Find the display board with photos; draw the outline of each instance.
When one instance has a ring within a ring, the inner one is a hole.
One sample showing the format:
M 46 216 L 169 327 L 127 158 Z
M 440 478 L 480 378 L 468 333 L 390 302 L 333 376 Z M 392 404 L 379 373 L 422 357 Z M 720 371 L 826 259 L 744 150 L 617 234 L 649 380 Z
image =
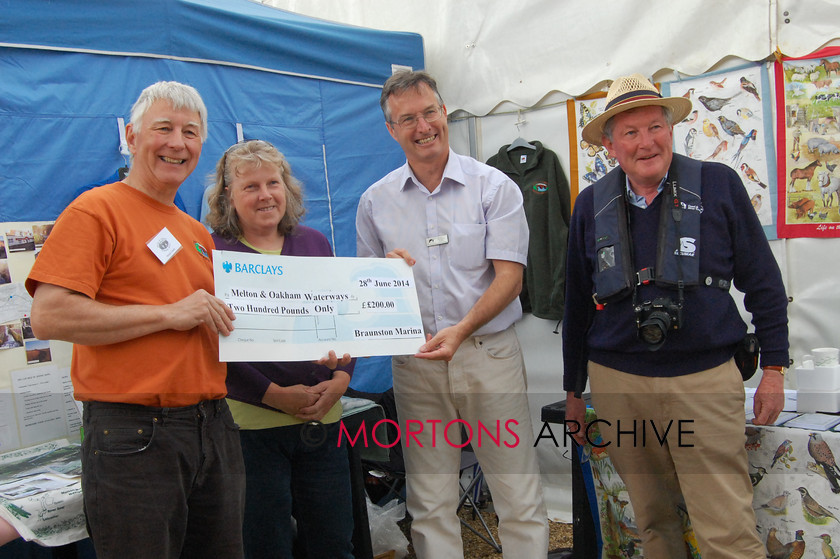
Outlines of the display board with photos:
M 35 337 L 30 324 L 31 299 L 24 286 L 24 282 L 43 244 L 52 230 L 52 222 L 9 222 L 0 224 L 0 454 L 52 440 L 64 438 L 79 442 L 81 419 L 78 406 L 73 397 L 69 371 L 73 344 L 52 340 L 40 340 Z

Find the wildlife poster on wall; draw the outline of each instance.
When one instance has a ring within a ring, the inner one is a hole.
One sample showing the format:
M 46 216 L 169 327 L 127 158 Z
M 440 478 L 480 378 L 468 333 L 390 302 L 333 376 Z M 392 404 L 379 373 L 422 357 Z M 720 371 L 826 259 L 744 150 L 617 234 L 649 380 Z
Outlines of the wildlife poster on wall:
M 687 118 L 674 126 L 674 152 L 697 160 L 718 162 L 729 166 L 739 174 L 768 239 L 777 239 L 776 226 L 774 222 L 777 184 L 774 157 L 772 108 L 768 67 L 762 64 L 753 64 L 734 69 L 663 83 L 661 88 L 664 96 L 681 96 L 692 100 L 692 110 Z
M 605 148 L 591 144 L 582 139 L 581 133 L 584 126 L 604 110 L 606 92 L 599 92 L 594 94 L 567 100 L 567 109 L 569 128 L 570 162 L 570 173 L 571 181 L 570 188 L 572 204 L 580 191 L 600 179 L 617 166 L 617 161 L 609 156 Z
M 840 48 L 832 47 L 802 58 L 784 58 L 776 63 L 777 134 L 779 141 L 777 160 L 779 180 L 779 211 L 778 228 L 780 237 L 840 237 L 840 191 L 840 172 L 837 168 L 840 156 Z

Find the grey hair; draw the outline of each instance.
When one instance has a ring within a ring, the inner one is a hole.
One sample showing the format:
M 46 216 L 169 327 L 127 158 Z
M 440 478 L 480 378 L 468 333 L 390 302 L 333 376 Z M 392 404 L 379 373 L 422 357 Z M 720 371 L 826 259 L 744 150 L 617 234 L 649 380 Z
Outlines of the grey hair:
M 607 120 L 602 129 L 602 135 L 607 137 L 611 141 L 613 141 L 612 135 L 615 124 L 615 117 L 623 113 L 618 113 Z M 671 107 L 664 105 L 657 105 L 662 108 L 664 117 L 667 123 L 671 126 L 675 125 L 674 112 Z M 642 107 L 638 107 L 629 110 L 634 110 Z
M 130 122 L 135 129 L 139 129 L 146 113 L 156 100 L 167 100 L 174 109 L 186 109 L 198 113 L 200 117 L 200 136 L 202 143 L 206 140 L 208 131 L 207 116 L 207 109 L 199 93 L 194 87 L 174 81 L 160 81 L 150 85 L 143 90 L 131 109 Z
M 298 224 L 305 213 L 301 183 L 293 175 L 289 164 L 284 155 L 268 142 L 260 140 L 249 140 L 232 145 L 217 163 L 214 175 L 210 175 L 214 181 L 214 187 L 208 195 L 208 201 L 210 210 L 206 218 L 207 224 L 218 234 L 230 240 L 236 240 L 242 236 L 242 230 L 238 216 L 230 201 L 230 192 L 228 188 L 235 178 L 242 170 L 259 168 L 262 164 L 273 164 L 280 170 L 285 188 L 286 207 L 285 213 L 278 226 L 278 230 L 281 235 L 289 234 Z
M 384 84 L 380 98 L 380 106 L 385 117 L 386 122 L 391 122 L 392 117 L 388 103 L 389 98 L 393 95 L 402 93 L 411 90 L 418 90 L 421 84 L 425 84 L 434 92 L 438 105 L 443 106 L 443 101 L 437 87 L 436 81 L 431 75 L 424 71 L 401 70 L 393 74 Z

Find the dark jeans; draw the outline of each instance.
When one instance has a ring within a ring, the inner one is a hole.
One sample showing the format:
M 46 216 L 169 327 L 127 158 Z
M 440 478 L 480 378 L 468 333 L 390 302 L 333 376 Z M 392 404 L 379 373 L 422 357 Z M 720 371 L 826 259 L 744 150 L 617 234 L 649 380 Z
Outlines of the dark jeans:
M 243 558 L 241 531 L 244 505 L 244 467 L 236 428 L 225 400 L 215 400 L 178 408 L 154 408 L 128 404 L 89 402 L 84 403 L 84 439 L 82 445 L 82 484 L 88 527 L 98 559 L 195 559 L 212 557 Z
M 246 507 L 244 528 L 245 554 L 248 559 L 292 559 L 295 533 L 291 518 L 296 519 L 298 543 L 308 559 L 353 559 L 352 546 L 353 519 L 348 455 L 346 448 L 337 446 L 339 423 L 322 425 L 323 432 L 301 425 L 255 430 L 241 430 L 240 435 L 247 476 Z

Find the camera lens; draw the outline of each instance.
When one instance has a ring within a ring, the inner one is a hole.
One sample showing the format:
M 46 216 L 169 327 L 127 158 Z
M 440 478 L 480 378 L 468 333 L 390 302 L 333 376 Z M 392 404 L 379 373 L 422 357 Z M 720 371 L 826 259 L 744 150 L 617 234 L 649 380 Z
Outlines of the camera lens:
M 640 323 L 639 328 L 639 336 L 642 341 L 650 346 L 649 349 L 653 351 L 659 349 L 664 343 L 671 321 L 667 313 L 655 311 L 649 315 L 647 319 Z

